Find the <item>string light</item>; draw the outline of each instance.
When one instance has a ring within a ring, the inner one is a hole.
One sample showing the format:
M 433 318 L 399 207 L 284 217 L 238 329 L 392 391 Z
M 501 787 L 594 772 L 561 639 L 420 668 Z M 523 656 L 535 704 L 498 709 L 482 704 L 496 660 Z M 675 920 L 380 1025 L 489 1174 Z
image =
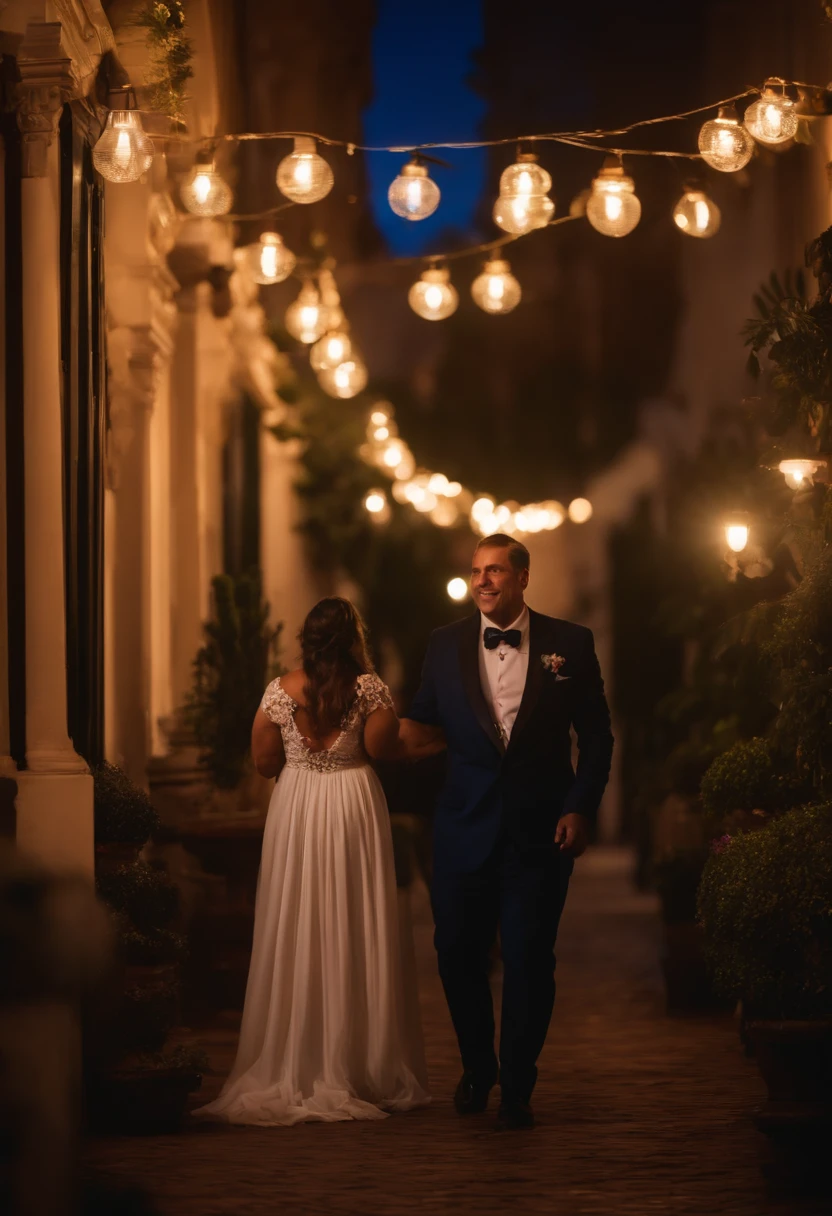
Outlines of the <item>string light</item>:
M 309 204 L 322 200 L 331 190 L 334 183 L 334 177 L 331 166 L 317 153 L 315 139 L 305 136 L 296 136 L 294 140 L 293 152 L 281 160 L 277 168 L 276 182 L 281 193 L 294 202 L 300 204 Z
M 687 235 L 698 238 L 707 238 L 714 235 L 720 227 L 721 213 L 715 203 L 707 197 L 704 191 L 696 187 L 688 186 L 673 210 L 673 219 L 679 229 Z
M 483 271 L 474 281 L 471 288 L 471 294 L 476 304 L 486 312 L 495 315 L 504 314 L 513 310 L 520 301 L 522 292 L 518 281 L 510 272 L 510 267 L 507 261 L 499 259 L 489 259 L 484 265 Z
M 731 105 L 720 108 L 717 118 L 706 121 L 700 131 L 698 145 L 703 158 L 708 165 L 721 172 L 736 172 L 747 165 L 753 154 L 754 142 L 750 134 L 740 123 L 735 106 Z
M 724 529 L 726 542 L 730 550 L 738 553 L 745 549 L 748 543 L 750 530 L 746 518 L 742 516 L 734 516 L 726 522 Z
M 500 180 L 500 194 L 494 205 L 493 216 L 495 223 L 505 231 L 514 235 L 521 235 L 536 228 L 545 227 L 554 215 L 555 205 L 547 193 L 551 188 L 551 178 L 547 171 L 537 164 L 537 156 L 532 153 L 519 153 L 515 163 L 504 170 Z
M 245 247 L 246 258 L 253 278 L 260 285 L 271 285 L 284 281 L 294 270 L 296 263 L 295 255 L 284 245 L 282 237 L 277 232 L 266 232 L 261 234 L 258 242 Z
M 328 395 L 342 399 L 349 399 L 361 392 L 366 386 L 368 379 L 368 372 L 366 366 L 360 358 L 353 352 L 351 358 L 345 361 L 334 368 L 321 371 L 318 375 L 318 379 L 321 386 Z
M 433 214 L 438 207 L 441 195 L 438 187 L 428 175 L 427 166 L 415 157 L 411 161 L 404 165 L 399 174 L 390 185 L 388 192 L 388 202 L 394 213 L 410 221 L 419 221 Z
M 431 267 L 423 272 L 419 280 L 412 285 L 408 294 L 408 302 L 415 313 L 427 320 L 442 320 L 453 314 L 457 309 L 459 300 L 458 294 L 450 281 L 450 274 L 447 268 Z
M 826 465 L 825 461 L 806 458 L 783 459 L 778 465 L 779 471 L 784 474 L 787 485 L 794 490 L 801 490 L 813 485 L 815 473 Z
M 447 593 L 450 598 L 457 602 L 462 602 L 468 597 L 468 585 L 465 579 L 459 577 L 455 577 L 450 580 L 447 585 Z
M 144 130 L 140 114 L 135 109 L 110 110 L 107 118 L 104 131 L 93 149 L 92 157 L 95 168 L 106 180 L 116 183 L 129 183 L 139 180 L 149 169 L 153 161 L 154 151 L 153 143 Z
M 316 343 L 328 329 L 328 318 L 320 300 L 320 295 L 314 284 L 308 279 L 302 286 L 297 298 L 288 308 L 285 315 L 285 326 L 290 335 L 306 344 Z
M 785 95 L 783 82 L 773 78 L 767 81 L 759 100 L 748 107 L 744 117 L 745 126 L 753 137 L 762 144 L 774 146 L 784 143 L 793 138 L 797 131 L 798 119 L 794 102 Z M 781 94 L 774 91 L 778 85 L 781 89 Z
M 342 330 L 333 330 L 324 334 L 312 347 L 310 351 L 310 363 L 314 371 L 322 371 L 336 368 L 350 358 L 352 347 L 352 343 L 348 333 Z
M 589 521 L 593 515 L 593 510 L 591 502 L 585 498 L 579 497 L 571 501 L 568 508 L 568 515 L 570 520 L 578 525 Z
M 208 152 L 198 152 L 194 167 L 180 188 L 180 197 L 186 209 L 195 216 L 211 218 L 223 215 L 230 211 L 233 200 L 233 194 L 230 187 L 216 169 L 212 154 Z
M 641 204 L 635 193 L 633 179 L 625 174 L 620 157 L 608 157 L 602 169 L 593 181 L 591 193 L 586 205 L 586 215 L 592 226 L 602 234 L 612 237 L 622 237 L 633 231 L 641 218 Z
M 383 514 L 387 505 L 387 497 L 385 492 L 380 489 L 371 489 L 364 498 L 364 508 L 372 515 L 379 515 Z

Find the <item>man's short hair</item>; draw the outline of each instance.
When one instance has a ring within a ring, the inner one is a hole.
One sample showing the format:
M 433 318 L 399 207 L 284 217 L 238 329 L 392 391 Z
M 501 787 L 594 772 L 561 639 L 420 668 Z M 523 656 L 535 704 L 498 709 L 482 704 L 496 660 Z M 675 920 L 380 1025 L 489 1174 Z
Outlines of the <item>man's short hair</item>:
M 475 555 L 483 546 L 507 548 L 510 562 L 516 570 L 530 570 L 530 555 L 526 546 L 514 538 L 506 534 L 497 533 L 481 539 L 475 547 Z

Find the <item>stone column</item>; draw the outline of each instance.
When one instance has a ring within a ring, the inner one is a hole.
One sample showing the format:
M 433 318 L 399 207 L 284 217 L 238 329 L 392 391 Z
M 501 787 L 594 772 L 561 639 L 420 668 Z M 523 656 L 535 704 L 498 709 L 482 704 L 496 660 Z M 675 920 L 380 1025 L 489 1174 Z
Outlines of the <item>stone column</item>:
M 60 325 L 59 176 L 57 126 L 71 87 L 70 60 L 60 53 L 60 23 L 30 27 L 18 57 L 21 79 L 17 118 L 23 135 L 23 174 L 22 191 L 24 463 L 26 645 L 26 771 L 18 776 L 17 839 L 20 846 L 50 865 L 93 870 L 92 777 L 67 735 L 67 680 Z
M 6 534 L 6 505 L 5 482 L 6 458 L 6 436 L 5 384 L 0 386 L 0 777 L 16 777 L 17 769 L 9 753 L 8 650 Z M 5 176 L 4 149 L 0 145 L 0 368 L 5 367 L 5 263 L 4 259 L 5 241 L 5 216 L 4 212 Z

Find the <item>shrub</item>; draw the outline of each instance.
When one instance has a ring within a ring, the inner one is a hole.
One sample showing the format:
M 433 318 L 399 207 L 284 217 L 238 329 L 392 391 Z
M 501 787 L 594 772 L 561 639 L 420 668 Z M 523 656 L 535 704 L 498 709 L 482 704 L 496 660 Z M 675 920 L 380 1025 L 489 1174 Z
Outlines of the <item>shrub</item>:
M 726 996 L 743 999 L 757 1016 L 776 1018 L 819 1018 L 832 1016 L 832 804 L 794 809 L 773 820 L 760 830 L 725 839 L 707 862 L 699 890 L 698 913 L 705 935 L 706 955 L 713 969 L 715 987 Z
M 808 800 L 810 789 L 797 772 L 786 770 L 769 742 L 761 738 L 751 738 L 737 743 L 711 763 L 702 780 L 701 795 L 704 809 L 710 815 L 723 817 L 734 811 L 750 811 L 779 812 Z
M 96 844 L 120 843 L 141 846 L 159 829 L 160 821 L 147 793 L 132 782 L 124 771 L 113 765 L 104 763 L 94 768 L 94 827 Z

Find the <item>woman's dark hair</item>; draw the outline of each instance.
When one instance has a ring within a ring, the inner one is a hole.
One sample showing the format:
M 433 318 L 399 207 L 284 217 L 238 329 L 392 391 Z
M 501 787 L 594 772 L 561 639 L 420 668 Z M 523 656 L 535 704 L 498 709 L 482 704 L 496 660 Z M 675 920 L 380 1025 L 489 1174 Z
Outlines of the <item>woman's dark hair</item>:
M 303 670 L 306 678 L 305 691 L 306 709 L 316 731 L 323 734 L 340 726 L 354 700 L 356 678 L 373 670 L 368 653 L 365 627 L 357 610 L 349 600 L 333 596 L 320 600 L 308 614 L 300 631 Z

